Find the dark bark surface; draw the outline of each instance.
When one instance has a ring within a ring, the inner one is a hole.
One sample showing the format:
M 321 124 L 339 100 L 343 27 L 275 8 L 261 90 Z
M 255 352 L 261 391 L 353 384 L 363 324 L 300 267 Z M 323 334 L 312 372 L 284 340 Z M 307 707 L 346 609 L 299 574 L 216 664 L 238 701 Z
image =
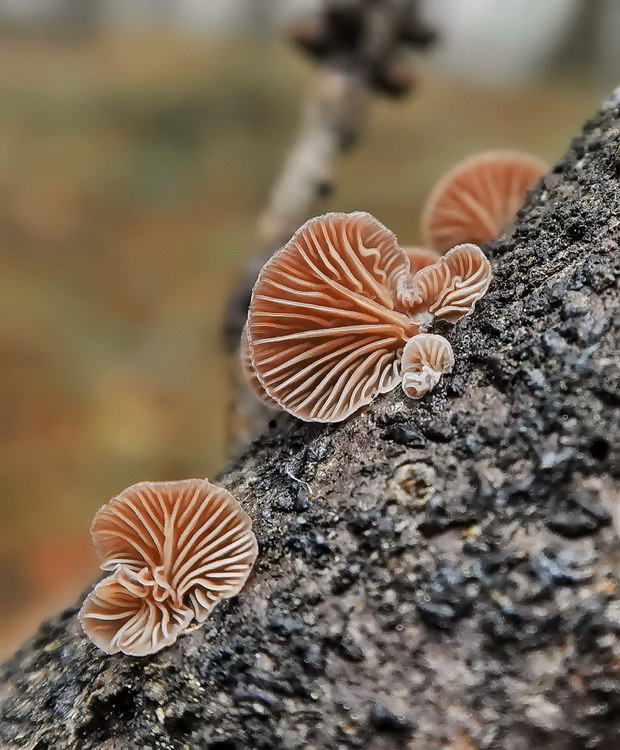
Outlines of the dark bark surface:
M 512 231 L 487 247 L 496 274 L 489 292 L 471 317 L 454 328 L 437 326 L 455 347 L 456 368 L 429 397 L 413 403 L 396 390 L 341 426 L 306 425 L 284 416 L 218 479 L 250 510 L 262 551 L 245 592 L 218 608 L 206 625 L 155 656 L 140 659 L 102 654 L 82 635 L 76 616 L 78 604 L 44 623 L 36 636 L 4 666 L 0 674 L 0 746 L 11 748 L 207 748 L 211 750 L 334 748 L 441 750 L 560 748 L 612 748 L 620 746 L 620 542 L 609 520 L 619 488 L 620 399 L 617 336 L 620 217 L 620 107 L 611 100 L 574 141 L 569 152 L 532 195 Z

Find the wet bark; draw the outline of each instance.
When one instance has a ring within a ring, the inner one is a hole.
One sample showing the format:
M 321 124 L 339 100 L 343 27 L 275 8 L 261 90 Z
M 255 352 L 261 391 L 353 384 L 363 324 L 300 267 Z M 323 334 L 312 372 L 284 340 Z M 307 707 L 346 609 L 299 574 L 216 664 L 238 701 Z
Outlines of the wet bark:
M 487 247 L 495 273 L 490 291 L 471 317 L 454 328 L 436 326 L 453 344 L 457 365 L 431 395 L 416 403 L 394 391 L 342 425 L 305 425 L 284 415 L 218 478 L 251 512 L 261 548 L 260 560 L 244 593 L 217 609 L 206 625 L 157 655 L 140 659 L 102 654 L 82 635 L 76 616 L 79 603 L 49 620 L 0 671 L 0 746 L 12 748 L 195 748 L 444 749 L 612 748 L 620 745 L 620 541 L 611 520 L 619 501 L 620 398 L 617 337 L 620 216 L 620 95 L 588 122 L 565 156 L 532 195 L 511 231 Z

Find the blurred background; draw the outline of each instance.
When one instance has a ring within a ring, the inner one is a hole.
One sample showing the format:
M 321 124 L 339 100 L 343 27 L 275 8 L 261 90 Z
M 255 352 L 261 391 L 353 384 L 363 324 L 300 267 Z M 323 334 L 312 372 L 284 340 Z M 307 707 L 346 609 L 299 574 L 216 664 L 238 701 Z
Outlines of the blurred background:
M 296 133 L 303 99 L 318 69 L 287 41 L 285 29 L 299 16 L 317 11 L 312 0 L 0 0 L 0 531 L 0 656 L 7 656 L 49 614 L 71 600 L 98 574 L 87 528 L 96 509 L 123 488 L 139 480 L 212 476 L 225 466 L 229 377 L 219 335 L 226 298 L 256 247 L 256 223 Z M 337 163 L 335 192 L 321 201 L 320 210 L 369 210 L 393 229 L 405 245 L 418 241 L 419 212 L 434 181 L 457 160 L 477 150 L 502 146 L 530 151 L 552 162 L 562 155 L 570 139 L 620 78 L 620 3 L 613 0 L 427 0 L 418 4 L 421 15 L 437 33 L 436 43 L 411 58 L 417 86 L 410 95 L 396 100 L 375 96 L 360 143 Z

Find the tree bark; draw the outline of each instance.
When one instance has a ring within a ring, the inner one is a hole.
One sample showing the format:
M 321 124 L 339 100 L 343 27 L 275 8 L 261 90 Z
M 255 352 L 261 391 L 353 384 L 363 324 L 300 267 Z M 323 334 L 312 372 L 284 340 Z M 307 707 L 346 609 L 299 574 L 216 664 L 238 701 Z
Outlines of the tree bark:
M 614 748 L 620 746 L 620 542 L 611 521 L 619 506 L 620 397 L 617 340 L 620 213 L 620 97 L 616 94 L 584 128 L 566 155 L 533 193 L 512 230 L 486 247 L 494 268 L 494 282 L 474 314 L 454 328 L 436 326 L 453 344 L 457 366 L 432 394 L 415 403 L 395 390 L 340 426 L 305 424 L 284 416 L 218 479 L 250 510 L 261 549 L 255 572 L 241 596 L 218 607 L 207 624 L 153 657 L 106 656 L 82 635 L 76 616 L 79 603 L 48 621 L 0 671 L 0 743 L 7 748 L 88 748 L 331 749 L 350 748 L 430 750 Z

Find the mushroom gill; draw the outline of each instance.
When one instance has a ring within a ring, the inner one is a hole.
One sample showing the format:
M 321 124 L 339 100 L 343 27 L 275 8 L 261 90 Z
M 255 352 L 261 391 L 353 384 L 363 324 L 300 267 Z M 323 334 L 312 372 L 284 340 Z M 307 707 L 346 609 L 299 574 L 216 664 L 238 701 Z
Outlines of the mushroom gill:
M 469 157 L 449 171 L 432 190 L 423 211 L 422 230 L 425 244 L 434 249 L 443 252 L 456 245 L 464 243 L 483 244 L 500 234 L 511 222 L 524 203 L 528 192 L 533 188 L 548 170 L 548 166 L 541 160 L 531 155 L 512 151 L 488 151 Z
M 472 313 L 476 303 L 486 292 L 491 280 L 491 269 L 489 261 L 478 246 L 471 244 L 463 244 L 453 248 L 436 263 L 425 267 L 416 274 L 413 281 L 415 292 L 417 296 L 413 308 L 432 313 L 435 317 L 453 323 Z
M 113 648 L 129 653 L 124 646 L 130 630 L 132 643 L 155 645 L 165 641 L 157 650 L 170 642 L 193 621 L 202 622 L 220 600 L 236 595 L 244 585 L 252 569 L 258 550 L 250 518 L 231 494 L 203 479 L 192 479 L 172 482 L 144 482 L 131 486 L 98 511 L 91 526 L 91 534 L 104 571 L 113 571 L 113 575 L 101 582 L 86 600 L 81 615 L 85 632 L 98 644 L 108 639 Z M 147 630 L 136 636 L 139 626 Z
M 268 395 L 259 380 L 252 362 L 252 355 L 247 334 L 247 322 L 242 331 L 240 346 L 240 358 L 242 371 L 246 381 L 256 397 L 268 407 L 276 410 L 280 408 L 277 402 Z
M 255 373 L 265 391 L 285 410 L 306 421 L 329 422 L 341 421 L 380 394 L 392 390 L 400 381 L 399 360 L 405 341 L 419 330 L 407 313 L 409 273 L 409 261 L 393 234 L 371 215 L 363 212 L 332 213 L 310 220 L 299 229 L 289 242 L 266 263 L 255 285 L 250 306 L 247 329 Z
M 402 369 L 402 387 L 406 395 L 415 399 L 419 399 L 435 387 L 443 374 L 451 371 L 454 364 L 454 357 L 452 349 L 448 341 L 441 336 L 432 334 L 418 334 L 409 340 L 404 349 L 401 363 Z
M 181 632 L 187 629 L 192 619 L 192 611 L 166 592 L 159 590 L 147 567 L 138 573 L 120 566 L 111 575 L 100 581 L 86 599 L 79 613 L 79 618 L 86 635 L 108 655 L 120 652 L 133 656 L 142 656 L 156 652 L 173 643 Z

